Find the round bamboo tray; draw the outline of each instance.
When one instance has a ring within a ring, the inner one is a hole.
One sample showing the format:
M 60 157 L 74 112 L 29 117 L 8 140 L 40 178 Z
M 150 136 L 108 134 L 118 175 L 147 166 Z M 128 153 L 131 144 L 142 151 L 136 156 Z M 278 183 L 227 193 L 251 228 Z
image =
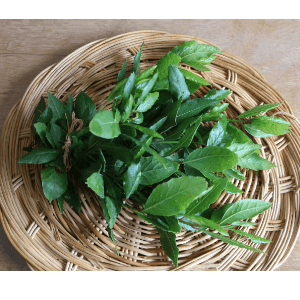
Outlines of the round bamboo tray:
M 58 63 L 47 68 L 36 77 L 28 88 L 24 96 L 13 108 L 7 117 L 1 136 L 0 217 L 4 230 L 12 244 L 25 259 L 32 270 L 65 270 L 69 271 L 84 270 L 273 270 L 284 262 L 292 250 L 299 232 L 299 167 L 300 163 L 299 122 L 293 115 L 290 107 L 283 97 L 270 86 L 259 72 L 240 58 L 226 52 L 219 54 L 210 66 L 211 72 L 197 72 L 213 85 L 200 88 L 192 97 L 201 97 L 211 88 L 232 90 L 232 94 L 224 100 L 230 104 L 226 112 L 227 116 L 232 119 L 239 114 L 262 103 L 281 102 L 284 104 L 266 114 L 279 116 L 291 122 L 290 133 L 280 137 L 254 138 L 255 142 L 263 145 L 262 156 L 272 161 L 278 167 L 267 171 L 241 170 L 246 178 L 244 182 L 236 180 L 232 182 L 245 192 L 235 195 L 222 194 L 214 206 L 231 202 L 244 198 L 256 198 L 271 202 L 273 207 L 254 220 L 259 224 L 246 229 L 251 232 L 268 239 L 273 242 L 259 246 L 266 254 L 256 253 L 228 245 L 202 233 L 192 233 L 184 230 L 176 236 L 179 249 L 179 269 L 175 267 L 162 250 L 157 232 L 153 226 L 140 219 L 130 210 L 123 208 L 114 226 L 113 230 L 120 253 L 118 257 L 106 230 L 106 224 L 101 207 L 94 194 L 87 190 L 79 191 L 82 202 L 82 212 L 78 213 L 65 203 L 63 216 L 60 212 L 56 200 L 51 205 L 43 194 L 40 177 L 41 165 L 17 164 L 18 160 L 26 153 L 21 148 L 29 145 L 33 138 L 31 126 L 35 109 L 42 95 L 47 99 L 46 89 L 65 102 L 70 92 L 75 98 L 80 91 L 86 92 L 100 109 L 116 82 L 118 72 L 123 62 L 128 59 L 127 76 L 130 72 L 134 56 L 144 41 L 144 47 L 141 59 L 141 70 L 150 67 L 175 46 L 194 38 L 199 43 L 212 44 L 193 36 L 177 35 L 154 31 L 137 31 L 93 42 L 77 50 Z

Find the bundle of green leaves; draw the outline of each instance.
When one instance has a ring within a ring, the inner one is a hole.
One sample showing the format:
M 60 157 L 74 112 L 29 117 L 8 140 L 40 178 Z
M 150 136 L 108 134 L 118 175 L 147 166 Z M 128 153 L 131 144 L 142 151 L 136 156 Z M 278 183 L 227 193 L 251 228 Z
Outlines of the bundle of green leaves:
M 226 243 L 261 253 L 263 251 L 230 238 L 231 232 L 246 237 L 254 243 L 268 243 L 268 240 L 243 231 L 239 228 L 256 224 L 248 221 L 269 208 L 272 204 L 258 199 L 243 199 L 214 209 L 210 206 L 215 202 L 223 191 L 230 194 L 243 193 L 240 189 L 232 183 L 232 179 L 245 180 L 238 167 L 257 171 L 274 167 L 273 163 L 259 156 L 261 145 L 255 144 L 247 134 L 231 123 L 242 122 L 245 131 L 252 137 L 268 137 L 288 133 L 290 124 L 283 119 L 264 115 L 257 115 L 277 107 L 281 103 L 275 103 L 258 106 L 238 116 L 236 121 L 228 119 L 224 113 L 229 104 L 223 101 L 231 91 L 212 89 L 201 98 L 190 98 L 202 85 L 211 85 L 200 76 L 180 67 L 181 62 L 199 71 L 209 71 L 206 65 L 210 64 L 221 51 L 214 46 L 199 44 L 195 41 L 188 41 L 174 49 L 160 59 L 157 64 L 140 73 L 140 59 L 143 46 L 134 58 L 131 75 L 126 79 L 127 61 L 123 64 L 117 78 L 118 82 L 108 97 L 107 103 L 112 103 L 112 110 L 106 110 L 102 108 L 97 111 L 94 101 L 81 91 L 75 101 L 70 94 L 65 105 L 48 91 L 48 106 L 43 98 L 36 109 L 33 123 L 36 133 L 34 146 L 24 149 L 28 151 L 19 162 L 24 163 L 45 165 L 41 174 L 43 190 L 46 197 L 50 202 L 56 199 L 63 213 L 63 199 L 80 212 L 81 204 L 77 189 L 86 185 L 98 195 L 107 223 L 107 229 L 111 238 L 115 242 L 112 229 L 122 205 L 132 209 L 143 220 L 154 225 L 159 233 L 162 247 L 177 268 L 179 251 L 176 242 L 176 233 L 181 232 L 182 228 L 195 232 L 201 231 Z M 216 121 L 213 127 L 208 127 L 206 121 Z

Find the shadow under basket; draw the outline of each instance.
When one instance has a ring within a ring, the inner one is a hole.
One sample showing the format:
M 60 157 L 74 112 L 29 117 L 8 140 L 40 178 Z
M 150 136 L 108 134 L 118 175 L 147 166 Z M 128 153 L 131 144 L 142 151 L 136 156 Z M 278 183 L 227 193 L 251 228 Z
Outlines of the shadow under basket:
M 55 200 L 50 204 L 43 194 L 40 176 L 41 165 L 18 164 L 18 160 L 26 153 L 22 149 L 33 141 L 33 131 L 31 127 L 35 109 L 43 95 L 47 101 L 47 89 L 65 103 L 70 92 L 75 98 L 81 90 L 87 93 L 94 101 L 98 109 L 105 103 L 108 95 L 116 83 L 118 73 L 126 58 L 128 62 L 126 78 L 131 70 L 134 56 L 144 41 L 144 46 L 141 58 L 141 70 L 150 67 L 175 46 L 189 40 L 195 40 L 199 43 L 212 44 L 193 36 L 177 35 L 154 31 L 137 31 L 93 42 L 77 50 L 58 63 L 49 67 L 40 73 L 29 86 L 24 96 L 13 108 L 7 117 L 1 136 L 0 218 L 5 232 L 13 245 L 25 259 L 32 270 L 65 270 L 69 271 L 98 270 L 273 270 L 282 264 L 290 254 L 297 239 L 299 228 L 299 159 L 300 155 L 299 140 L 300 125 L 284 98 L 270 86 L 259 72 L 240 58 L 226 52 L 217 54 L 215 59 L 209 67 L 212 71 L 204 72 L 192 71 L 210 82 L 212 86 L 203 86 L 191 97 L 201 97 L 212 88 L 227 89 L 233 92 L 223 101 L 230 104 L 225 114 L 232 120 L 238 115 L 258 105 L 274 102 L 283 104 L 266 114 L 280 117 L 292 123 L 290 133 L 279 137 L 253 138 L 254 142 L 264 145 L 261 149 L 263 157 L 273 162 L 277 167 L 267 171 L 241 170 L 246 178 L 244 182 L 236 180 L 232 183 L 244 190 L 242 194 L 230 195 L 223 192 L 213 207 L 246 198 L 255 198 L 273 203 L 271 208 L 252 220 L 258 224 L 246 229 L 253 233 L 272 241 L 268 244 L 262 244 L 258 247 L 266 253 L 261 254 L 226 244 L 201 232 L 193 233 L 183 229 L 181 233 L 176 234 L 179 251 L 179 265 L 177 269 L 162 250 L 158 233 L 154 227 L 142 220 L 132 211 L 123 207 L 114 226 L 113 231 L 120 254 L 118 255 L 106 229 L 106 224 L 101 207 L 95 195 L 89 189 L 79 191 L 83 210 L 79 213 L 65 202 L 62 215 Z M 254 244 L 246 240 L 249 246 Z

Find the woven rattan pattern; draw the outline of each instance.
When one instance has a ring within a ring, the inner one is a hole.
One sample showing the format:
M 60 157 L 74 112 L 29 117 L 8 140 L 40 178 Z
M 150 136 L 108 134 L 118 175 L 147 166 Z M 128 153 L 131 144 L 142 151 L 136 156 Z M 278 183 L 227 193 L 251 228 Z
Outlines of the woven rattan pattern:
M 117 75 L 124 60 L 128 60 L 127 77 L 131 69 L 134 55 L 138 52 L 143 41 L 145 43 L 141 59 L 141 70 L 150 67 L 175 46 L 193 38 L 200 43 L 212 44 L 196 37 L 177 35 L 154 31 L 139 31 L 125 34 L 91 43 L 77 50 L 58 63 L 47 68 L 37 76 L 28 88 L 23 98 L 16 104 L 7 117 L 1 136 L 0 218 L 5 231 L 10 241 L 25 259 L 32 270 L 175 270 L 174 266 L 164 253 L 160 245 L 159 236 L 154 227 L 140 219 L 130 210 L 123 208 L 114 226 L 113 230 L 120 253 L 118 257 L 106 230 L 106 223 L 100 206 L 94 194 L 90 190 L 79 191 L 82 202 L 82 210 L 79 214 L 65 202 L 63 216 L 60 212 L 56 200 L 51 205 L 43 194 L 40 177 L 41 165 L 17 164 L 18 160 L 24 155 L 23 147 L 29 145 L 33 138 L 31 126 L 35 109 L 42 95 L 47 99 L 47 88 L 65 103 L 70 92 L 75 98 L 80 91 L 86 92 L 94 101 L 98 109 L 102 106 L 116 82 Z M 260 254 L 234 247 L 201 233 L 194 233 L 184 230 L 176 236 L 179 249 L 179 270 L 273 270 L 285 261 L 295 244 L 299 229 L 299 133 L 300 125 L 284 98 L 271 87 L 260 73 L 240 58 L 225 52 L 218 55 L 210 66 L 211 72 L 200 72 L 201 76 L 212 83 L 212 88 L 232 90 L 232 94 L 225 99 L 230 105 L 226 111 L 227 116 L 233 119 L 239 114 L 253 107 L 264 103 L 283 102 L 281 106 L 266 114 L 277 115 L 291 122 L 290 133 L 280 137 L 254 138 L 255 142 L 263 145 L 262 156 L 274 162 L 277 167 L 267 171 L 241 170 L 246 178 L 244 182 L 233 180 L 234 184 L 244 191 L 244 194 L 231 195 L 223 193 L 214 206 L 231 202 L 244 198 L 259 198 L 273 203 L 272 208 L 253 220 L 259 224 L 246 229 L 251 232 L 271 240 L 271 243 L 259 247 L 267 254 Z M 210 88 L 203 86 L 191 97 L 202 97 Z M 209 127 L 215 124 L 208 122 Z

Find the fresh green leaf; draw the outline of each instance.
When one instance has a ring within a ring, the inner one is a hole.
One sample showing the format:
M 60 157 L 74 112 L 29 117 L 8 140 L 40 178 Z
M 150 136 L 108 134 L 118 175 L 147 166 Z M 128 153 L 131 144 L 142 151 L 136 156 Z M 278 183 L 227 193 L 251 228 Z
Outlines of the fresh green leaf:
M 164 79 L 168 78 L 169 73 L 169 69 L 170 65 L 180 66 L 181 57 L 176 54 L 172 53 L 168 53 L 168 54 L 164 56 L 158 61 L 157 65 L 157 69 L 158 77 L 160 81 Z
M 141 112 L 145 112 L 150 109 L 154 105 L 157 100 L 159 96 L 159 93 L 157 92 L 153 93 L 148 94 L 148 95 L 142 103 L 138 106 L 137 111 Z
M 130 95 L 124 107 L 124 112 L 122 116 L 123 122 L 125 122 L 129 117 L 132 111 L 133 106 L 134 102 L 134 99 L 132 95 Z
M 71 94 L 69 92 L 69 94 L 66 106 L 68 111 L 71 116 L 74 110 L 74 100 Z
M 207 185 L 206 181 L 200 177 L 182 177 L 178 178 L 174 178 L 166 182 L 159 185 L 154 189 L 148 199 L 144 208 L 144 212 L 150 213 L 156 215 L 169 216 L 174 215 L 181 212 L 202 192 L 206 189 Z
M 86 183 L 88 186 L 90 188 L 98 195 L 102 198 L 104 198 L 104 186 L 103 175 L 97 172 L 95 172 L 88 178 Z
M 190 94 L 192 94 L 196 92 L 199 88 L 200 86 L 205 85 L 209 85 L 211 84 L 200 76 L 193 73 L 184 69 L 180 69 L 181 73 L 184 75 L 185 81 L 188 87 Z
M 35 149 L 28 153 L 23 156 L 19 161 L 19 163 L 39 164 L 42 164 L 47 163 L 55 159 L 61 155 L 63 150 L 44 148 L 37 148 L 39 149 Z
M 60 209 L 62 214 L 63 214 L 63 204 L 64 204 L 63 200 L 63 196 L 61 196 L 57 198 L 58 205 Z
M 165 217 L 156 216 L 152 216 L 148 214 L 142 213 L 136 211 L 136 214 L 143 220 L 165 231 L 169 231 L 169 229 L 170 229 L 168 224 L 164 218 Z
M 228 149 L 236 154 L 239 158 L 239 159 L 252 154 L 253 153 L 254 153 L 262 147 L 262 145 L 251 143 L 253 142 L 249 142 L 241 144 L 233 142 L 228 146 L 224 146 Z
M 81 119 L 85 119 L 84 116 L 84 112 L 88 110 L 86 122 L 89 122 L 95 116 L 97 112 L 96 110 L 96 106 L 92 99 L 86 94 L 84 92 L 80 92 L 76 98 L 75 108 L 74 110 L 77 118 Z
M 47 144 L 46 139 L 46 134 L 47 128 L 46 124 L 42 123 L 38 123 L 40 122 L 34 124 L 34 127 L 37 133 L 41 139 L 45 144 Z
M 37 121 L 38 123 L 42 123 L 46 124 L 50 122 L 53 116 L 52 110 L 50 107 L 43 111 L 43 112 L 39 117 Z
M 172 95 L 173 98 L 177 100 L 184 101 L 188 100 L 190 96 L 190 93 L 188 87 L 186 83 L 183 75 L 178 68 L 178 67 L 173 64 L 169 66 L 169 75 L 168 80 L 169 78 L 170 91 Z
M 236 226 L 249 227 L 257 224 L 257 223 L 242 221 L 235 221 L 234 223 L 233 221 L 231 225 Z
M 225 189 L 226 193 L 231 194 L 243 193 L 244 192 L 237 187 L 231 183 L 229 182 L 227 182 L 226 187 Z
M 272 116 L 271 117 L 267 116 L 258 116 L 260 117 L 256 117 L 251 120 L 252 124 L 253 125 L 260 130 L 268 134 L 276 135 L 281 135 L 287 133 L 290 127 L 290 123 L 287 121 L 281 118 L 277 118 Z M 244 126 L 247 125 L 246 123 Z M 247 131 L 246 127 L 245 128 Z
M 129 166 L 124 176 L 123 184 L 125 193 L 127 199 L 134 193 L 141 181 L 142 169 L 141 167 L 142 165 L 140 161 L 133 161 Z
M 272 206 L 272 204 L 268 202 L 260 200 L 252 199 L 242 199 L 230 205 L 226 204 L 220 210 L 216 210 L 212 215 L 211 219 L 215 222 L 221 224 L 219 225 L 224 225 L 228 223 L 230 224 L 237 221 L 248 219 L 250 219 L 259 214 L 260 214 Z
M 137 75 L 140 73 L 140 59 L 142 51 L 144 44 L 144 42 L 141 46 L 141 48 L 139 52 L 135 55 L 133 63 L 132 71 Z
M 187 158 L 185 162 L 190 166 L 197 169 L 202 170 L 202 169 L 213 172 L 220 172 L 226 169 L 232 168 L 234 166 L 238 163 L 238 156 L 234 153 L 226 148 L 210 146 L 209 147 L 201 148 L 194 150 Z
M 127 101 L 125 100 L 129 99 L 131 93 L 133 89 L 135 83 L 135 79 L 136 75 L 133 71 L 133 73 L 131 73 L 124 87 L 123 96 L 123 101 Z
M 141 184 L 146 185 L 151 185 L 159 182 L 167 178 L 177 171 L 179 167 L 179 164 L 173 161 L 166 158 L 165 160 L 166 168 L 153 156 L 149 156 L 151 157 L 142 157 L 141 162 Z
M 122 81 L 125 77 L 127 63 L 127 59 L 126 59 L 121 68 L 121 69 L 118 74 L 117 80 L 118 82 Z
M 186 65 L 187 64 L 196 70 L 201 72 L 202 71 L 209 71 L 211 70 L 204 65 L 204 64 L 197 61 L 185 61 Z
M 212 129 L 209 134 L 209 137 L 207 142 L 207 146 L 218 146 L 221 144 L 226 132 L 227 123 L 227 119 L 225 115 L 222 115 L 222 117 Z M 228 148 L 230 150 L 233 152 L 232 150 Z
M 109 225 L 110 228 L 112 228 L 121 210 L 121 201 L 119 201 L 116 199 L 108 196 L 105 198 L 107 210 L 110 218 Z
M 172 260 L 176 268 L 178 267 L 178 258 L 179 250 L 176 243 L 176 237 L 175 233 L 165 231 L 157 227 L 156 226 L 156 230 L 159 232 L 160 236 L 160 241 L 163 249 L 166 253 Z
M 214 183 L 210 190 L 199 198 L 195 200 L 187 207 L 186 212 L 185 210 L 186 215 L 194 215 L 198 213 L 202 212 L 209 208 L 209 206 L 215 202 L 218 198 L 224 189 L 228 180 L 220 178 L 215 182 Z
M 227 177 L 232 177 L 237 179 L 240 180 L 244 181 L 245 179 L 245 178 L 242 173 L 237 170 L 238 169 L 232 168 L 230 169 L 223 170 L 223 174 Z
M 140 75 L 136 77 L 136 84 L 137 84 L 141 81 L 145 79 L 148 79 L 150 75 L 154 72 L 157 67 L 157 65 L 155 65 L 143 71 L 139 74 Z
M 109 155 L 111 155 L 120 160 L 126 163 L 131 163 L 133 160 L 133 156 L 132 152 L 128 148 L 124 146 L 120 143 L 120 144 L 116 142 L 112 142 L 108 143 L 104 143 L 100 145 L 101 149 L 106 151 Z
M 62 119 L 66 120 L 66 115 L 68 118 L 69 124 L 71 124 L 71 117 L 68 110 L 64 104 L 58 99 L 48 91 L 48 105 L 52 110 L 53 114 L 53 118 L 52 120 L 53 122 L 58 119 Z
M 40 116 L 44 111 L 46 107 L 46 105 L 44 97 L 41 97 L 41 99 L 39 103 L 36 108 L 33 121 L 33 124 L 37 122 Z
M 51 203 L 53 199 L 56 199 L 64 194 L 67 189 L 68 184 L 68 180 L 67 173 L 61 173 L 56 171 L 54 167 L 48 167 L 44 169 L 43 169 L 41 173 L 42 185 L 44 193 L 46 197 Z
M 232 140 L 235 140 L 236 144 L 237 143 L 243 144 L 248 142 L 253 143 L 251 139 L 241 130 L 237 128 L 237 127 L 230 123 L 227 124 L 227 128 L 226 130 L 229 135 L 230 135 Z
M 247 132 L 253 136 L 258 137 L 264 138 L 274 136 L 274 134 L 269 134 L 261 130 L 254 125 L 252 124 L 244 124 L 244 127 Z
M 239 159 L 237 165 L 238 165 L 243 168 L 246 168 L 251 169 L 255 171 L 264 170 L 262 169 L 268 170 L 272 168 L 272 167 L 276 167 L 273 163 L 261 157 L 257 154 L 255 153 L 253 153 L 251 154 Z
M 117 137 L 121 133 L 120 130 L 119 123 L 120 119 L 120 115 L 118 111 L 116 113 L 114 117 L 113 112 L 106 110 L 101 110 L 97 112 L 97 113 L 94 117 L 90 123 L 89 127 L 91 132 L 97 136 L 101 137 L 105 139 L 111 139 Z
M 271 241 L 260 237 L 253 234 L 248 233 L 237 229 L 231 229 L 232 231 L 237 233 L 243 236 L 249 237 L 252 242 L 255 243 L 268 243 Z
M 142 132 L 143 133 L 154 137 L 163 139 L 163 138 L 160 134 L 153 130 L 149 128 L 134 124 L 126 123 L 122 125 L 132 127 Z
M 167 231 L 173 232 L 176 233 L 180 233 L 182 228 L 181 227 L 178 220 L 175 216 L 165 216 L 164 218 L 167 222 L 168 226 L 169 224 L 169 229 Z
M 282 104 L 283 103 L 270 103 L 268 104 L 260 105 L 253 108 L 239 115 L 237 118 L 244 118 L 254 116 L 260 114 L 264 112 L 266 112 L 275 108 Z

